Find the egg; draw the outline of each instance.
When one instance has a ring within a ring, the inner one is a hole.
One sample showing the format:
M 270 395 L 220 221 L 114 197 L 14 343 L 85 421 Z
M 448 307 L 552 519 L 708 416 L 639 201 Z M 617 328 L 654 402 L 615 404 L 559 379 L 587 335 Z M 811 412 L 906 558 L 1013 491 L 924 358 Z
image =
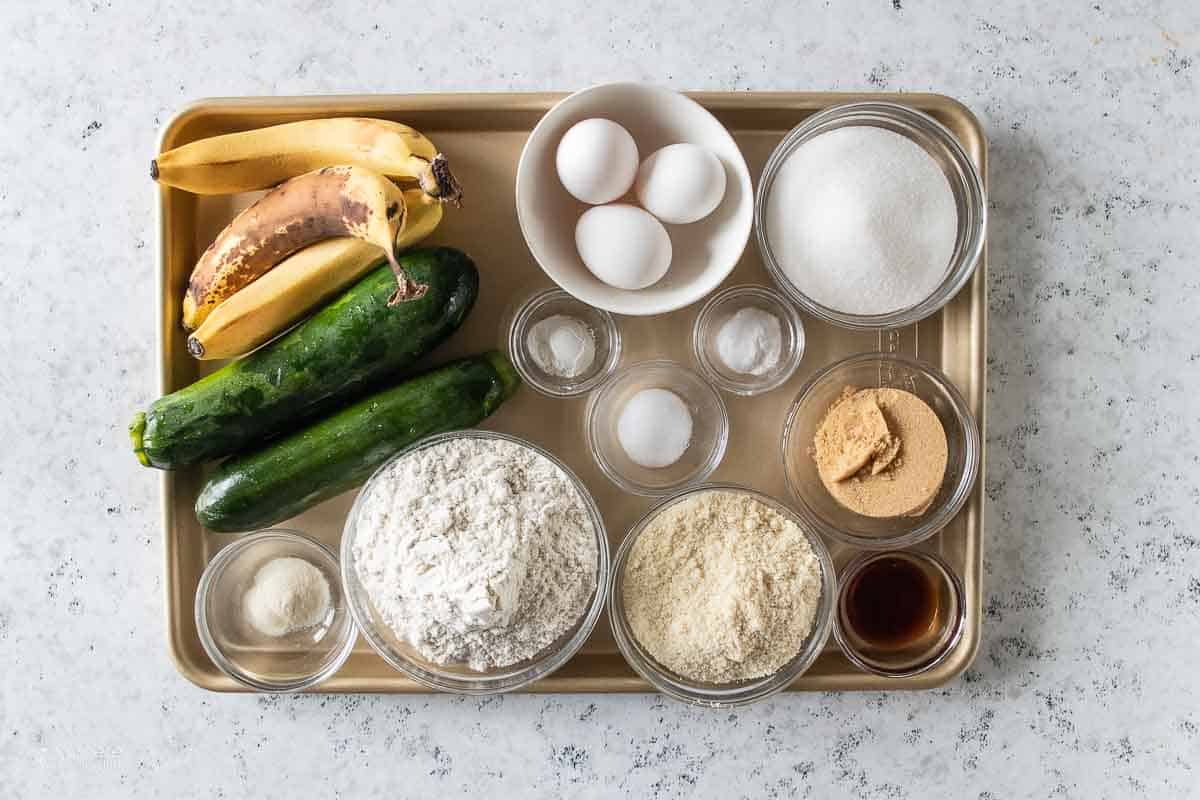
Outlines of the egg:
M 655 151 L 642 162 L 636 177 L 635 189 L 638 200 L 644 208 L 664 222 L 672 224 L 684 224 L 698 221 L 713 212 L 721 202 L 726 189 L 726 173 L 721 161 L 709 150 L 694 144 L 681 143 L 667 146 Z
M 598 205 L 612 202 L 629 191 L 637 174 L 639 157 L 635 141 L 626 129 L 614 122 L 600 117 L 578 122 L 563 135 L 556 152 L 556 166 L 559 178 L 564 188 L 577 199 L 588 204 Z
M 672 256 L 671 240 L 662 224 L 652 215 L 639 207 L 627 204 L 609 204 L 589 209 L 582 214 L 576 225 L 575 238 L 578 252 L 585 265 L 599 280 L 613 287 L 628 290 L 643 289 L 659 281 L 668 270 Z

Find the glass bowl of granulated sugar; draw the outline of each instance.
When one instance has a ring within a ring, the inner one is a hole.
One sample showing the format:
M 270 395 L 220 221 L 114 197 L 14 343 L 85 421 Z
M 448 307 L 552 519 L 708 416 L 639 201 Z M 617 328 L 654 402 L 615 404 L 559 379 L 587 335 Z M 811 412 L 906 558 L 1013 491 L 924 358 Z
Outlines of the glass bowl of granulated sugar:
M 986 225 L 986 197 L 980 174 L 954 134 L 927 114 L 893 102 L 861 102 L 832 107 L 809 118 L 785 136 L 766 163 L 755 197 L 755 237 L 765 266 L 780 289 L 809 314 L 826 322 L 851 329 L 874 330 L 905 326 L 931 315 L 948 303 L 971 279 L 983 250 Z
M 555 671 L 574 655 L 590 635 L 603 608 L 609 574 L 607 534 L 600 513 L 583 483 L 555 456 L 525 440 L 495 432 L 468 430 L 429 436 L 387 461 L 363 486 L 347 518 L 341 545 L 341 577 L 353 618 L 371 647 L 391 666 L 426 687 L 457 694 L 484 695 L 520 689 Z
M 742 706 L 782 692 L 815 662 L 830 636 L 837 589 L 835 565 L 825 544 L 787 507 L 767 495 L 733 484 L 709 483 L 677 493 L 649 511 L 627 534 L 615 557 L 608 611 L 617 645 L 632 668 L 658 690 L 675 699 L 710 708 Z

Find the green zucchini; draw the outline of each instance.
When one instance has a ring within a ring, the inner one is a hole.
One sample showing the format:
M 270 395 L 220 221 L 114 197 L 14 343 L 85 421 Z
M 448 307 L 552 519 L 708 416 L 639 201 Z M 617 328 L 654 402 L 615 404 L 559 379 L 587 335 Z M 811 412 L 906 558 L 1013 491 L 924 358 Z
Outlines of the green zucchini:
M 478 271 L 467 255 L 448 247 L 408 251 L 397 259 L 412 280 L 429 285 L 424 296 L 389 307 L 388 302 L 395 290 L 395 275 L 386 264 L 368 274 L 338 298 L 283 336 L 191 385 L 155 401 L 145 413 L 138 412 L 129 428 L 134 450 L 143 465 L 169 469 L 203 462 L 239 452 L 297 426 L 371 389 L 426 354 L 458 328 L 474 304 L 478 291 Z
M 365 398 L 336 414 L 247 454 L 234 457 L 221 464 L 202 489 L 195 506 L 197 519 L 208 529 L 221 532 L 248 531 L 276 524 L 364 482 L 377 468 L 397 452 L 417 440 L 431 434 L 473 426 L 491 414 L 521 383 L 506 357 L 495 351 L 452 363 Z

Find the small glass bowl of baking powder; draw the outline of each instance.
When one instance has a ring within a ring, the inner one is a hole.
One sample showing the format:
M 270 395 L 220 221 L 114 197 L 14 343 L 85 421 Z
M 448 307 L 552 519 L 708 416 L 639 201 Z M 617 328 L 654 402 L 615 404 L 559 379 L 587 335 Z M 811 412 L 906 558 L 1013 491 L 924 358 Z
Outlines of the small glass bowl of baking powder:
M 372 649 L 392 667 L 418 683 L 435 690 L 464 695 L 492 695 L 521 689 L 554 672 L 575 655 L 591 634 L 604 608 L 610 572 L 608 540 L 602 516 L 586 486 L 559 458 L 529 441 L 503 433 L 471 429 L 429 436 L 404 450 L 383 464 L 362 487 L 347 518 L 341 545 L 341 577 L 351 612 L 360 631 Z M 504 440 L 537 453 L 560 469 L 583 501 L 596 543 L 596 584 L 579 618 L 551 644 L 531 658 L 503 667 L 482 671 L 472 670 L 464 664 L 439 664 L 424 657 L 412 645 L 400 638 L 379 614 L 359 576 L 354 551 L 357 524 L 363 504 L 373 485 L 390 471 L 393 464 L 427 448 L 452 440 L 465 438 Z
M 978 170 L 954 134 L 928 114 L 898 103 L 867 101 L 834 106 L 811 116 L 787 134 L 769 157 L 756 190 L 754 213 L 755 238 L 763 262 L 778 287 L 802 309 L 816 318 L 841 327 L 862 330 L 880 330 L 905 326 L 926 318 L 946 305 L 970 281 L 983 252 L 986 229 L 987 205 L 984 185 Z M 767 209 L 776 181 L 786 161 L 801 147 L 822 134 L 848 126 L 871 126 L 888 130 L 906 137 L 924 149 L 941 168 L 949 183 L 957 213 L 957 232 L 952 255 L 940 282 L 928 296 L 911 306 L 883 314 L 856 314 L 823 305 L 808 295 L 789 277 L 772 245 Z
M 824 651 L 832 630 L 837 590 L 836 568 L 830 552 L 820 537 L 815 534 L 786 506 L 767 495 L 735 484 L 707 483 L 684 490 L 666 499 L 647 512 L 631 529 L 622 542 L 614 559 L 612 588 L 609 593 L 608 609 L 615 640 L 622 654 L 633 669 L 656 689 L 674 699 L 709 708 L 724 708 L 742 706 L 770 697 L 784 690 L 809 669 Z M 632 549 L 638 538 L 660 514 L 673 506 L 701 493 L 713 491 L 749 495 L 797 525 L 807 539 L 820 565 L 822 587 L 812 626 L 802 645 L 792 658 L 772 674 L 762 677 L 722 684 L 699 682 L 680 675 L 658 662 L 636 638 L 626 612 L 624 600 L 626 568 Z
M 723 390 L 742 396 L 755 396 L 772 390 L 787 382 L 795 372 L 804 354 L 805 344 L 804 327 L 796 308 L 777 292 L 763 286 L 743 285 L 728 288 L 717 293 L 705 303 L 695 320 L 692 339 L 693 354 L 704 376 Z M 751 370 L 742 373 L 727 364 L 722 352 L 727 343 L 745 348 L 746 333 L 756 331 L 755 324 L 770 323 L 770 317 L 777 322 L 778 331 L 762 331 L 770 336 L 770 348 L 757 353 L 752 349 L 737 353 Z M 750 326 L 738 326 L 738 314 L 754 314 Z
M 599 385 L 615 371 L 621 354 L 621 336 L 613 315 L 606 311 L 589 306 L 559 288 L 537 291 L 518 308 L 508 328 L 507 347 L 512 363 L 526 383 L 541 394 L 552 397 L 573 397 L 587 392 Z
M 975 485 L 983 454 L 977 425 L 964 396 L 943 373 L 929 365 L 893 354 L 861 353 L 836 362 L 813 376 L 801 389 L 791 407 L 782 433 L 781 448 L 785 479 L 804 523 L 824 536 L 866 550 L 898 549 L 913 546 L 945 528 L 965 505 Z M 933 410 L 945 431 L 948 455 L 943 481 L 927 508 L 917 515 L 896 517 L 872 517 L 859 514 L 841 505 L 823 485 L 813 454 L 815 434 L 827 412 L 846 388 L 892 387 L 915 395 Z
M 301 691 L 332 677 L 349 657 L 358 635 L 342 592 L 337 558 L 324 544 L 294 530 L 272 529 L 241 537 L 220 550 L 205 569 L 196 594 L 195 619 L 201 644 L 215 665 L 228 676 L 255 691 L 280 693 Z M 254 627 L 247 617 L 245 600 L 261 567 L 279 558 L 300 558 L 317 569 L 328 585 L 330 606 L 319 623 L 278 636 L 269 636 Z

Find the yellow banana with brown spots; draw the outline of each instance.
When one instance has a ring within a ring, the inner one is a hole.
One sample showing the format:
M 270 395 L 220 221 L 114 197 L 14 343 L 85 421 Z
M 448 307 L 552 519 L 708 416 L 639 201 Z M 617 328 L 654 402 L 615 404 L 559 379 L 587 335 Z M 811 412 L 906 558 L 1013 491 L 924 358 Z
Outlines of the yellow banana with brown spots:
M 188 351 L 198 359 L 220 359 L 237 357 L 252 351 L 336 296 L 380 263 L 383 257 L 377 247 L 357 239 L 341 237 L 313 244 L 295 253 L 216 307 L 187 340 Z M 443 206 L 418 189 L 404 190 L 408 219 L 395 244 L 398 253 L 416 244 L 434 231 L 443 216 Z
M 351 237 L 376 245 L 388 260 L 397 276 L 398 287 L 392 303 L 419 296 L 424 288 L 411 282 L 395 259 L 394 244 L 406 224 L 407 216 L 403 192 L 385 176 L 360 167 L 343 165 L 322 168 L 284 182 L 237 215 L 202 255 L 191 275 L 183 303 L 183 326 L 194 331 L 215 307 L 298 250 L 320 241 L 337 237 Z
M 300 121 L 201 139 L 162 153 L 151 164 L 151 176 L 160 183 L 198 194 L 227 194 L 270 188 L 285 180 L 325 166 L 348 164 L 367 168 L 400 182 L 415 181 L 428 196 L 458 205 L 462 191 L 450 171 L 447 160 L 428 138 L 412 127 L 393 121 L 354 116 Z

